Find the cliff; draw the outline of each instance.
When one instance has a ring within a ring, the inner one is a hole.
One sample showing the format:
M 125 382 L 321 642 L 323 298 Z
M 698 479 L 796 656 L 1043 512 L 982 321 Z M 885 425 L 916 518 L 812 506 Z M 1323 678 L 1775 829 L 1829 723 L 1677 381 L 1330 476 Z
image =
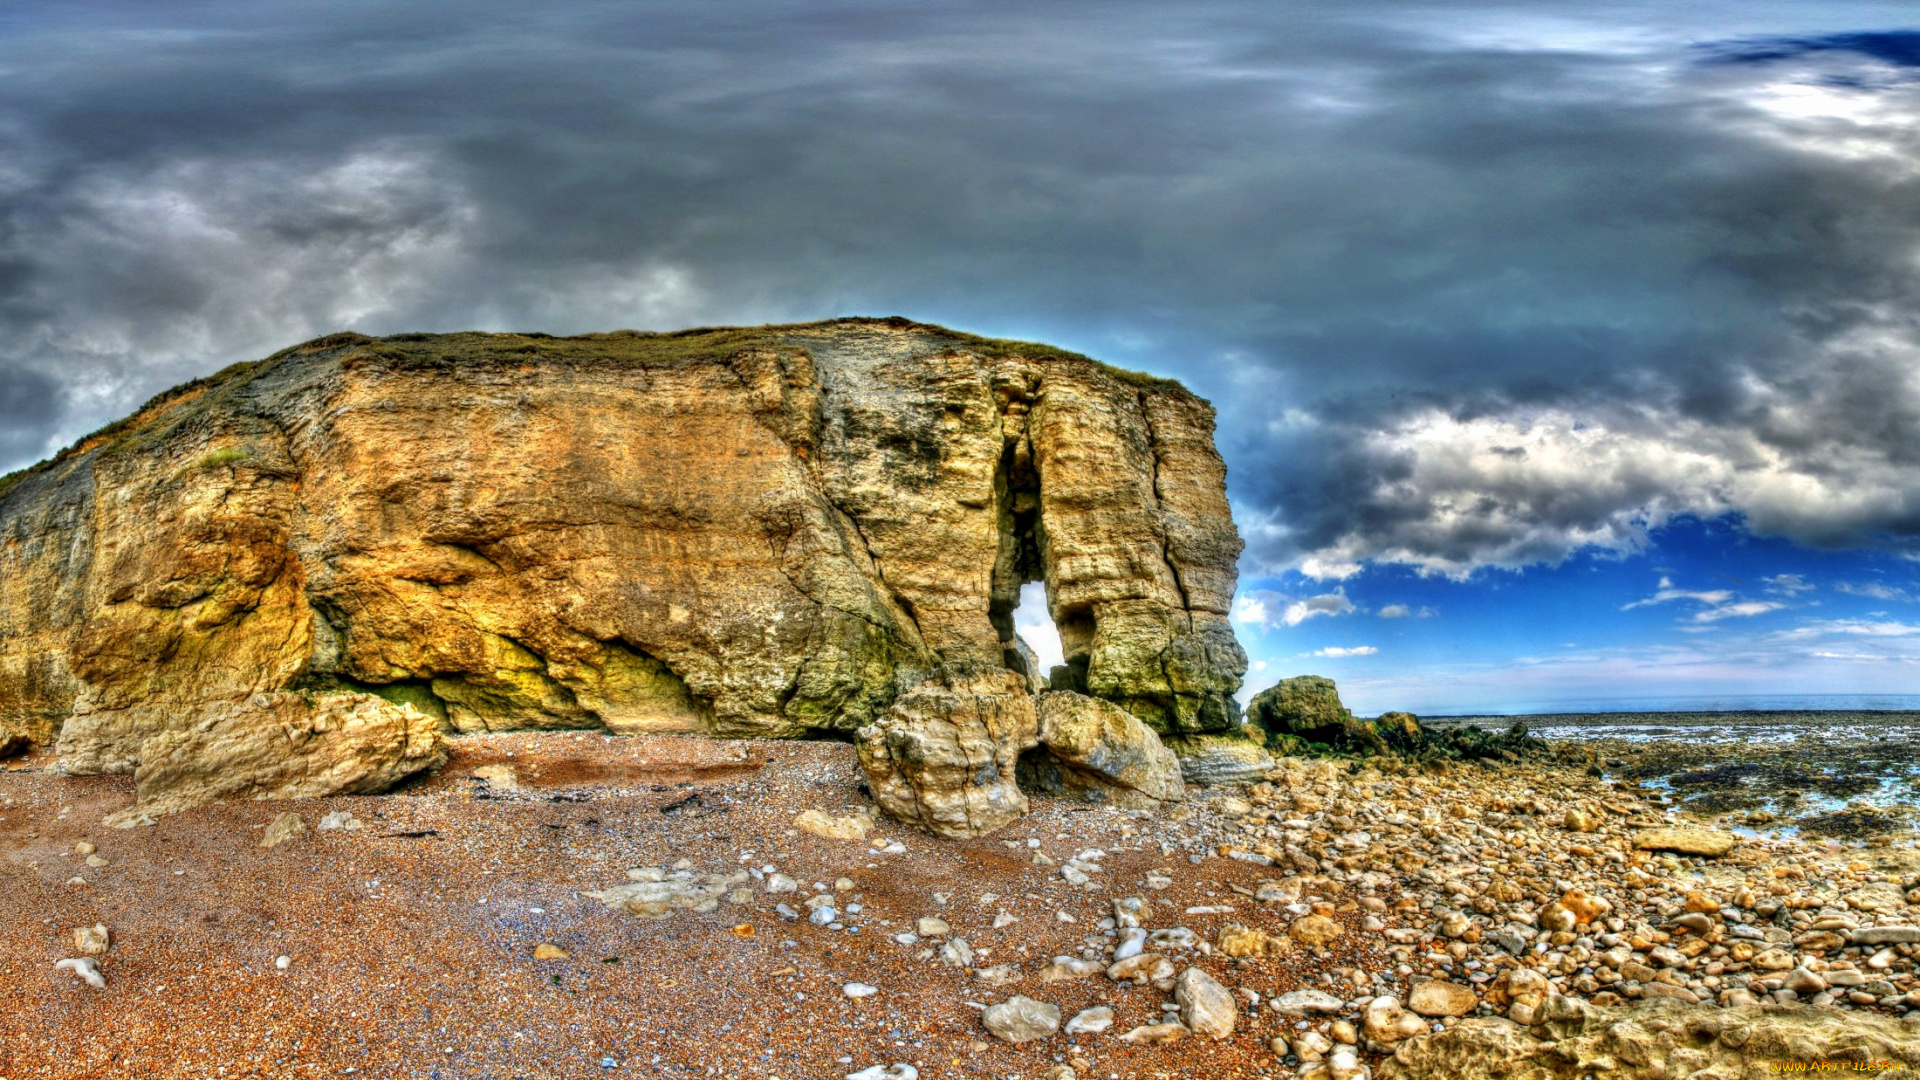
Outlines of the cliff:
M 1012 785 L 1012 758 L 1037 738 L 1031 694 L 1047 684 L 1112 702 L 1163 734 L 1230 728 L 1245 660 L 1227 622 L 1238 552 L 1208 405 L 1180 387 L 1041 346 L 988 340 L 898 320 L 844 320 L 809 325 L 654 334 L 329 336 L 177 389 L 49 462 L 0 481 L 0 729 L 54 747 L 70 773 L 135 772 L 142 804 L 160 810 L 210 797 L 373 790 L 436 762 L 449 735 L 540 727 L 792 737 L 825 730 L 856 741 L 891 810 L 963 833 L 988 828 L 1025 807 Z M 1070 663 L 1051 676 L 1030 670 L 1011 621 L 1021 583 L 1042 579 Z M 978 816 L 954 816 L 921 786 L 929 709 L 941 718 Z

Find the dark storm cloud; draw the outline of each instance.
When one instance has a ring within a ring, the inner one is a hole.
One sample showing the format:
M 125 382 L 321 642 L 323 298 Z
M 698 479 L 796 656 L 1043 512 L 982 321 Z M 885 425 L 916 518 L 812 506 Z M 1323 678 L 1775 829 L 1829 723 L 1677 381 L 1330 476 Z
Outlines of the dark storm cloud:
M 1920 531 L 1920 387 L 1914 382 L 1920 210 L 1912 176 L 1914 91 L 1897 79 L 1908 37 L 1836 6 L 1829 26 L 1786 23 L 1753 5 L 1702 10 L 1689 28 L 1665 4 L 1592 15 L 1587 6 L 1379 3 L 1313 10 L 1242 4 L 318 4 L 17 7 L 0 27 L 0 369 L 58 390 L 65 420 L 10 421 L 0 461 L 19 464 L 178 380 L 333 329 L 609 329 L 898 313 L 987 332 L 1047 339 L 1185 379 L 1215 400 L 1255 568 L 1297 564 L 1337 576 L 1362 559 L 1397 559 L 1448 573 L 1558 559 L 1584 545 L 1623 548 L 1672 514 L 1733 515 L 1807 543 L 1908 545 Z

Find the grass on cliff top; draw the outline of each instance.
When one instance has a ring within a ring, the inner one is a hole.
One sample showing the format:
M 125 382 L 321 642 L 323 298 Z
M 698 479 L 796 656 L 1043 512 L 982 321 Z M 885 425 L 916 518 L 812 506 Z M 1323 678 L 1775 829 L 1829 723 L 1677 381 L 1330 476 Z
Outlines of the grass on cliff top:
M 412 366 L 447 366 L 516 360 L 595 358 L 623 360 L 642 365 L 666 366 L 723 361 L 745 348 L 777 344 L 835 328 L 872 328 L 917 331 L 943 337 L 990 358 L 1017 356 L 1086 362 L 1135 387 L 1185 390 L 1177 381 L 1119 368 L 1070 351 L 1039 343 L 989 338 L 901 318 L 850 317 L 813 323 L 690 329 L 666 332 L 624 330 L 567 337 L 536 333 L 403 333 L 379 339 L 355 333 L 335 333 L 281 351 L 263 360 L 238 363 L 158 394 L 134 413 L 85 436 L 47 460 L 0 477 L 0 500 L 29 477 L 96 449 L 110 456 L 153 449 L 180 425 L 226 399 L 279 361 L 325 353 L 361 354 Z

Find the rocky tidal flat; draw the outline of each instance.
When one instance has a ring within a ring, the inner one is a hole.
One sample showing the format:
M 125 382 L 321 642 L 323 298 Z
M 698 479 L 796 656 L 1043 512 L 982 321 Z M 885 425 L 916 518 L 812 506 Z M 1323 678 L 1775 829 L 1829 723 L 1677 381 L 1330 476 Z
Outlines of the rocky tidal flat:
M 1690 823 L 1638 782 L 1595 774 L 1587 747 L 1561 743 L 1516 763 L 1282 758 L 1257 782 L 1197 788 L 1171 808 L 1126 810 L 1037 795 L 1030 815 L 991 836 L 942 840 L 873 814 L 853 748 L 841 743 L 529 732 L 481 736 L 431 779 L 391 795 L 201 806 L 130 830 L 101 825 L 133 797 L 128 778 L 58 776 L 48 755 L 29 753 L 0 774 L 0 850 L 5 851 L 0 979 L 14 1005 L 0 1031 L 0 1076 L 200 1076 L 338 1076 L 1039 1077 L 1750 1076 L 1783 1059 L 1920 1061 L 1920 1012 L 1910 1007 L 1920 935 L 1920 855 L 1905 841 L 1876 846 L 1732 834 Z

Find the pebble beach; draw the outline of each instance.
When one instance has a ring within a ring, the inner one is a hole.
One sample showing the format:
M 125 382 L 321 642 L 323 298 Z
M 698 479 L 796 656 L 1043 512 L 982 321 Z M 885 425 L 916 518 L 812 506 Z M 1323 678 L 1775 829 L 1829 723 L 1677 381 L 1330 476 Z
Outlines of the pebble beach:
M 1042 797 L 1018 824 L 973 841 L 940 840 L 874 816 L 849 745 L 526 732 L 473 738 L 435 778 L 389 795 L 208 806 L 121 830 L 101 823 L 133 800 L 126 778 L 66 778 L 32 754 L 0 771 L 0 984 L 11 1004 L 0 1030 L 0 1077 L 215 1076 L 935 1078 L 1356 1077 L 1431 1074 L 1468 1039 L 1570 1047 L 1603 1024 L 1621 1075 L 1759 1075 L 1768 1025 L 1821 1022 L 1896 1074 L 1919 1056 L 1920 855 L 1903 832 L 1852 841 L 1727 828 L 1660 788 L 1619 776 L 1596 747 L 1565 739 L 1524 760 L 1474 763 L 1286 759 L 1256 783 L 1196 788 L 1172 811 L 1119 811 Z

